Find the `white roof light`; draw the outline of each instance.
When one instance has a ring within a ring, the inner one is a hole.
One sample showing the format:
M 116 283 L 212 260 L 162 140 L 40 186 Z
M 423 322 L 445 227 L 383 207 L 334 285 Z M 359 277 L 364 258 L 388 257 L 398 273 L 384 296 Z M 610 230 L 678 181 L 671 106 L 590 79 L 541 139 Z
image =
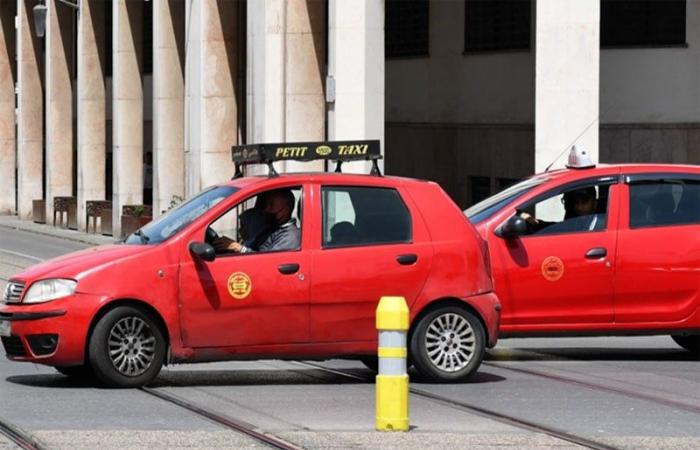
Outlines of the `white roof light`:
M 585 150 L 578 149 L 573 145 L 568 158 L 567 168 L 578 169 L 591 168 L 595 166 L 588 154 Z

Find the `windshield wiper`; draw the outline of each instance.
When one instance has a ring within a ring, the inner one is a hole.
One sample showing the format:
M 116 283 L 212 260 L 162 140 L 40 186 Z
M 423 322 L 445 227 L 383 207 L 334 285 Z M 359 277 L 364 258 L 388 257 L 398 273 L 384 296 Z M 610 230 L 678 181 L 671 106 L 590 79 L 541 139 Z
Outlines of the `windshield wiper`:
M 142 230 L 141 229 L 137 229 L 133 234 L 137 236 L 139 236 L 140 239 L 142 244 L 147 244 L 150 239 L 150 237 L 144 234 Z

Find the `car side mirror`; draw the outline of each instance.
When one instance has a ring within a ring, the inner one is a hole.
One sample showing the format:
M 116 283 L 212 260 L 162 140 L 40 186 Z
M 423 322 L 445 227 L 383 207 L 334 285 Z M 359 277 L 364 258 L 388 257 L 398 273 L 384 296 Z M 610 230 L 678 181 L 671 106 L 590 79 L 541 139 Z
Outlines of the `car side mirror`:
M 207 243 L 199 242 L 190 242 L 188 247 L 190 252 L 198 258 L 205 261 L 210 262 L 215 260 L 216 254 L 215 250 L 213 246 Z
M 509 219 L 496 230 L 495 234 L 500 237 L 506 239 L 514 239 L 522 235 L 526 235 L 528 230 L 526 221 L 521 217 L 519 215 L 515 215 Z

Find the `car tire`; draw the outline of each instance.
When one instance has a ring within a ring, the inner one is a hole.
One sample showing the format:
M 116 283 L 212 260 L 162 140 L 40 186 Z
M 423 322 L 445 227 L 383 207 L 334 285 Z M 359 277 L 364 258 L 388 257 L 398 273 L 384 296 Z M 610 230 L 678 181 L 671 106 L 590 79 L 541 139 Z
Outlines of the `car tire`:
M 379 365 L 377 356 L 365 356 L 359 359 L 364 364 L 366 368 L 376 373 L 378 372 L 378 365 Z
M 459 306 L 439 307 L 429 312 L 420 319 L 413 331 L 410 342 L 410 353 L 414 367 L 420 375 L 430 381 L 439 382 L 457 382 L 466 380 L 476 373 L 484 357 L 486 340 L 483 326 L 481 322 L 474 314 Z
M 81 366 L 61 367 L 55 367 L 56 370 L 61 374 L 74 379 L 80 379 L 82 380 L 94 378 L 94 374 L 90 367 L 86 365 L 79 365 Z
M 125 388 L 141 387 L 151 382 L 159 373 L 165 360 L 167 345 L 163 332 L 151 316 L 141 309 L 130 306 L 120 306 L 109 311 L 98 321 L 91 335 L 88 348 L 88 358 L 92 369 L 97 379 L 108 387 Z
M 671 335 L 672 339 L 680 346 L 690 352 L 696 355 L 700 355 L 700 335 Z

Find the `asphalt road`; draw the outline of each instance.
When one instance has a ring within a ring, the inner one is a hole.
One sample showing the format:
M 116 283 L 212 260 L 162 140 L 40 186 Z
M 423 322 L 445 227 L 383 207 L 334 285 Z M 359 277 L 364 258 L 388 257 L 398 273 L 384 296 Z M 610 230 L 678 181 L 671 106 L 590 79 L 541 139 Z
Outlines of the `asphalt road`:
M 298 362 L 268 361 L 181 365 L 165 368 L 152 387 L 216 413 L 243 422 L 305 448 L 579 448 L 576 444 L 484 415 L 484 410 L 554 428 L 615 448 L 700 448 L 700 363 L 666 337 L 527 339 L 502 340 L 491 352 L 473 383 L 434 385 L 412 380 L 412 388 L 453 402 L 449 403 L 414 394 L 410 399 L 412 431 L 408 433 L 374 433 L 374 396 L 373 373 L 354 361 L 330 361 L 319 363 L 333 372 Z M 257 441 L 140 390 L 109 390 L 61 376 L 51 368 L 27 363 L 15 363 L 0 359 L 0 419 L 26 431 L 47 448 L 253 448 L 262 446 Z M 0 287 L 14 273 L 36 261 L 86 247 L 78 243 L 0 227 Z M 0 436 L 0 449 L 14 447 Z

